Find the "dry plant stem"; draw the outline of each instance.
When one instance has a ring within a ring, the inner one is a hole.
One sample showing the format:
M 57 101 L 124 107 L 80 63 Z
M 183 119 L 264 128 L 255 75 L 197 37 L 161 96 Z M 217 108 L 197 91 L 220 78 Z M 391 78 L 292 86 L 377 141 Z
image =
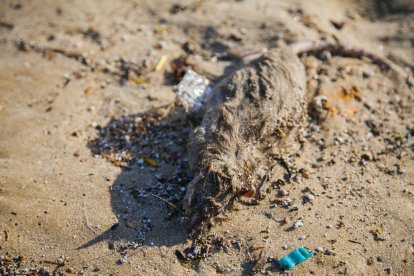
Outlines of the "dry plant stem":
M 319 53 L 324 51 L 328 51 L 334 55 L 356 58 L 360 59 L 364 57 L 379 65 L 384 67 L 384 69 L 388 70 L 392 70 L 400 74 L 404 74 L 403 70 L 390 60 L 384 57 L 382 57 L 366 50 L 349 45 L 347 45 L 336 43 L 332 43 L 325 41 L 301 41 L 289 45 L 293 52 L 298 55 L 312 52 Z
M 10 43 L 20 50 L 25 51 L 29 51 L 29 50 L 42 54 L 46 55 L 49 53 L 60 54 L 68 58 L 74 59 L 78 61 L 80 61 L 85 64 L 87 64 L 86 58 L 82 53 L 74 51 L 67 50 L 59 48 L 49 47 L 42 47 L 31 42 L 29 42 L 22 40 L 11 40 L 13 41 L 6 40 L 2 40 L 3 43 Z
M 336 43 L 332 43 L 325 41 L 300 41 L 287 45 L 296 55 L 310 54 L 315 53 L 321 53 L 325 51 L 329 52 L 333 55 L 360 59 L 365 58 L 370 60 L 386 70 L 391 70 L 395 72 L 401 76 L 405 76 L 405 73 L 403 69 L 390 60 L 386 58 L 360 48 L 349 45 L 342 44 L 338 42 Z M 269 49 L 263 49 L 261 50 L 248 52 L 241 56 L 242 60 L 247 60 L 251 57 L 266 53 Z

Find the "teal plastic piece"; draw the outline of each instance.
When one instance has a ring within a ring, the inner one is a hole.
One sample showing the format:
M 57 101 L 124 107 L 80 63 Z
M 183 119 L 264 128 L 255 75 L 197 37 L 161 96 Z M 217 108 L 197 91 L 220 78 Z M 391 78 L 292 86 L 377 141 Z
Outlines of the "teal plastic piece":
M 299 247 L 286 256 L 285 256 L 278 261 L 278 265 L 283 268 L 286 269 L 291 269 L 296 266 L 296 265 L 301 263 L 313 256 L 314 252 L 315 251 L 309 252 L 303 247 Z

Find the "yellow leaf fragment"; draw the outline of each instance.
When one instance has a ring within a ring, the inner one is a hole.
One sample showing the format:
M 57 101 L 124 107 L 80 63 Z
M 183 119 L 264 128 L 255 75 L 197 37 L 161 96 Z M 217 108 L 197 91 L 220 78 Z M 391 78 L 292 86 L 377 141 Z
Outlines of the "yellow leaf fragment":
M 144 84 L 149 82 L 145 79 L 136 77 L 129 77 L 129 80 L 135 83 L 136 84 Z
M 371 230 L 371 232 L 374 236 L 376 238 L 380 236 L 383 231 L 384 230 L 380 227 L 376 227 L 375 229 Z
M 147 157 L 143 157 L 143 159 L 144 163 L 150 166 L 154 167 L 158 167 L 158 165 L 156 161 L 152 159 Z
M 144 226 L 142 225 L 144 224 L 138 221 L 132 220 L 127 219 L 125 222 L 126 226 L 130 228 L 135 228 L 133 229 L 140 227 Z
M 84 90 L 84 94 L 88 95 L 88 94 L 92 93 L 94 89 L 93 86 L 89 86 Z

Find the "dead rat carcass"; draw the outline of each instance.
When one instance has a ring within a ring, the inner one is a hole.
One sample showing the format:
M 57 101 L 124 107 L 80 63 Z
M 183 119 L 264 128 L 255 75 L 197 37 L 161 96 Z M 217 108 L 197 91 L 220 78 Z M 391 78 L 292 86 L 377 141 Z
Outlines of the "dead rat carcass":
M 210 227 L 214 217 L 227 211 L 232 205 L 235 199 L 244 195 L 252 196 L 257 195 L 258 187 L 263 186 L 264 175 L 268 169 L 271 162 L 270 156 L 275 150 L 286 135 L 299 125 L 305 110 L 305 71 L 302 64 L 295 53 L 287 49 L 278 49 L 265 54 L 232 74 L 215 87 L 205 107 L 206 112 L 200 126 L 194 129 L 191 135 L 188 148 L 190 167 L 195 175 L 187 190 L 183 205 L 190 221 L 187 225 L 198 230 L 205 230 Z

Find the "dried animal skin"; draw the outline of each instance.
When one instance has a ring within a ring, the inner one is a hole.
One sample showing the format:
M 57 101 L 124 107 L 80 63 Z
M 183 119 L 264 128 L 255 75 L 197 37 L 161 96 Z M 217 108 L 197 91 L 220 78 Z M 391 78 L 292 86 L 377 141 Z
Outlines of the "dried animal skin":
M 194 129 L 190 137 L 188 150 L 190 166 L 194 173 L 195 177 L 189 185 L 183 204 L 186 212 L 190 219 L 189 227 L 197 225 L 197 229 L 208 229 L 213 218 L 229 209 L 235 199 L 260 186 L 263 180 L 263 173 L 269 168 L 269 155 L 274 148 L 278 146 L 285 136 L 295 128 L 300 122 L 305 110 L 305 72 L 302 64 L 295 54 L 288 49 L 279 49 L 267 53 L 231 75 L 215 88 L 207 104 L 206 111 L 201 125 Z

